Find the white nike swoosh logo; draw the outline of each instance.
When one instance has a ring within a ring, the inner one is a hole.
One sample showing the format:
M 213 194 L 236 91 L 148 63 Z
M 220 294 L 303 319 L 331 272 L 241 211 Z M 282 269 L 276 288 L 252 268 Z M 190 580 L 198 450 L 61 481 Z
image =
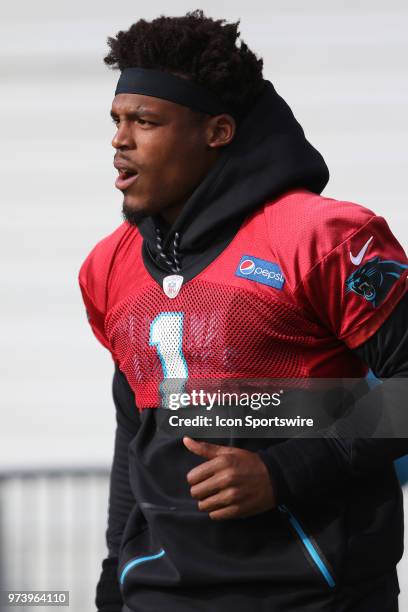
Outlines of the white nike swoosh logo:
M 353 256 L 350 249 L 350 259 L 353 264 L 357 266 L 360 265 L 361 262 L 367 250 L 369 245 L 373 238 L 373 236 L 371 236 L 356 256 Z

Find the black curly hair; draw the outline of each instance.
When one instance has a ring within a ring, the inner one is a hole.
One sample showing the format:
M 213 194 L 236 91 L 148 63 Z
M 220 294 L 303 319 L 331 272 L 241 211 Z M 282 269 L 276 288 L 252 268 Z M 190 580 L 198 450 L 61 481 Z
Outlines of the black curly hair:
M 119 31 L 116 37 L 108 37 L 110 51 L 104 59 L 105 64 L 113 68 L 122 70 L 128 67 L 152 68 L 169 72 L 190 79 L 215 93 L 237 119 L 242 119 L 264 87 L 262 74 L 263 60 L 259 58 L 241 40 L 239 47 L 236 43 L 240 35 L 238 28 L 240 22 L 228 23 L 224 19 L 216 20 L 205 16 L 202 10 L 196 10 L 180 17 L 161 16 L 149 22 L 143 19 L 136 22 L 126 31 Z

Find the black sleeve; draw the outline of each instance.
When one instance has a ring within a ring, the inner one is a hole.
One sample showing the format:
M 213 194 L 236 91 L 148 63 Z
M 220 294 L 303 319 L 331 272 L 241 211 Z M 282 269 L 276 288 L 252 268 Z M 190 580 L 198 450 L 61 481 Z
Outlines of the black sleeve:
M 408 406 L 407 402 L 408 356 L 408 291 L 385 322 L 369 340 L 355 349 L 355 353 L 369 366 L 375 376 L 384 380 L 356 402 L 352 415 L 338 420 L 329 436 L 318 438 L 294 438 L 277 445 L 258 451 L 268 469 L 278 501 L 298 501 L 313 500 L 313 494 L 334 482 L 375 470 L 379 464 L 392 461 L 408 453 Z M 370 437 L 370 433 L 376 429 L 376 423 L 390 420 L 397 424 L 394 429 L 402 432 L 400 437 Z
M 121 612 L 123 604 L 117 573 L 118 567 L 118 557 L 121 540 L 125 525 L 130 512 L 136 502 L 131 491 L 129 481 L 128 456 L 128 445 L 137 433 L 140 424 L 140 420 L 133 394 L 125 377 L 121 371 L 116 367 L 113 379 L 113 397 L 116 410 L 116 429 L 114 451 L 110 480 L 108 512 L 108 524 L 106 532 L 106 541 L 108 549 L 108 557 L 102 561 L 102 572 L 96 588 L 96 595 L 95 602 L 98 612 Z

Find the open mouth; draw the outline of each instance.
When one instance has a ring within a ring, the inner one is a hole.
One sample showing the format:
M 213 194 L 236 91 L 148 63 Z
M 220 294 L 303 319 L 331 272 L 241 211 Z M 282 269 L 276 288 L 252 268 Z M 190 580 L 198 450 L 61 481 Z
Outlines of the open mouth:
M 123 170 L 119 170 L 119 174 L 115 182 L 115 186 L 120 190 L 124 190 L 128 188 L 137 178 L 139 176 L 137 172 L 132 172 Z

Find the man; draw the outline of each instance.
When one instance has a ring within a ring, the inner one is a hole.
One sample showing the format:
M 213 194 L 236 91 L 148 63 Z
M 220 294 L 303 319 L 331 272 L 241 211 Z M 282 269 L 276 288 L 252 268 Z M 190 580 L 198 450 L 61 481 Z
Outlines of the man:
M 116 187 L 123 192 L 124 224 L 95 247 L 80 269 L 80 284 L 92 329 L 116 362 L 113 386 L 117 425 L 110 489 L 107 541 L 109 551 L 97 589 L 96 604 L 100 612 L 219 611 L 223 610 L 396 612 L 399 589 L 395 567 L 402 554 L 402 496 L 391 461 L 408 452 L 405 440 L 372 436 L 388 405 L 397 404 L 395 386 L 380 385 L 362 397 L 351 414 L 342 413 L 334 428 L 317 438 L 232 438 L 207 441 L 170 433 L 162 424 L 168 380 L 283 378 L 365 378 L 369 367 L 377 376 L 393 380 L 408 375 L 407 257 L 382 218 L 361 205 L 320 196 L 330 176 L 322 156 L 311 146 L 286 103 L 262 76 L 262 63 L 239 38 L 238 25 L 212 20 L 198 11 L 179 18 L 160 17 L 149 23 L 142 19 L 112 39 L 105 63 L 122 71 L 110 112 L 117 129 L 112 144 L 115 149 Z

